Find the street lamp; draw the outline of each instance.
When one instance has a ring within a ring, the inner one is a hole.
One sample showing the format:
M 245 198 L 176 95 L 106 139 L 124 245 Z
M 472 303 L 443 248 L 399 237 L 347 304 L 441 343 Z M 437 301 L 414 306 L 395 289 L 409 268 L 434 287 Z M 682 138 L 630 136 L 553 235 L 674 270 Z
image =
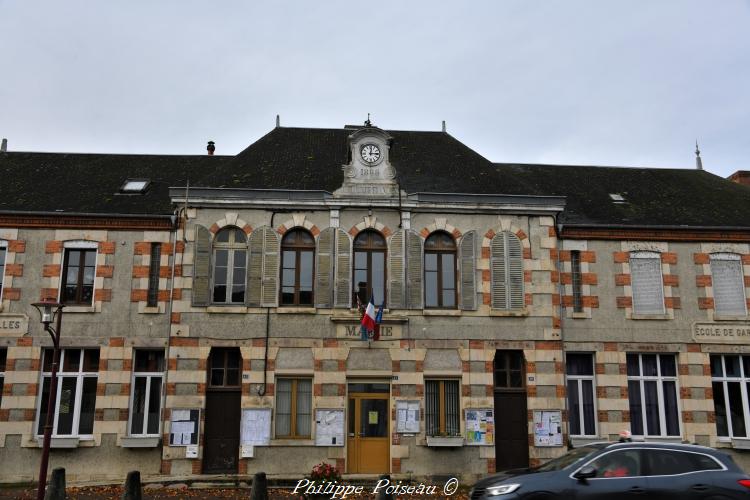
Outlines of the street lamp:
M 61 322 L 64 305 L 56 302 L 52 299 L 45 299 L 44 301 L 32 304 L 38 311 L 45 330 L 51 336 L 54 348 L 53 355 L 46 421 L 44 431 L 43 449 L 40 466 L 37 496 L 37 500 L 44 500 L 46 485 L 49 454 L 55 407 L 57 377 L 57 373 L 60 357 L 60 344 Z M 50 326 L 54 321 L 55 327 Z

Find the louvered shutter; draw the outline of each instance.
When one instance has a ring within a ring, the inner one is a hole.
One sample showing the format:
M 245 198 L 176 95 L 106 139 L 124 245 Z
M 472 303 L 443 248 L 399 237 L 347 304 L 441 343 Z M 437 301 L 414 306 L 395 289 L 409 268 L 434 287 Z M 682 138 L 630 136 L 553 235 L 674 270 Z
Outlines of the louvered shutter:
M 509 232 L 505 232 L 507 239 L 507 251 L 508 265 L 507 265 L 510 288 L 509 309 L 523 309 L 525 304 L 524 295 L 524 281 L 522 245 L 517 236 Z
M 508 309 L 508 291 L 507 276 L 505 235 L 500 233 L 495 235 L 491 241 L 490 247 L 491 253 L 490 259 L 491 275 L 491 307 L 494 309 Z
M 463 236 L 460 243 L 460 304 L 460 309 L 467 310 L 476 310 L 476 305 L 475 259 L 476 251 L 475 246 L 476 239 L 474 231 L 470 231 Z
M 263 232 L 264 260 L 263 265 L 262 284 L 261 307 L 276 307 L 278 303 L 279 289 L 278 291 L 279 273 L 279 263 L 280 243 L 278 235 L 271 227 L 264 227 Z
M 710 261 L 715 313 L 720 315 L 743 316 L 747 314 L 743 269 L 741 259 L 738 254 L 726 253 L 718 253 L 710 255 Z
M 388 294 L 388 307 L 392 309 L 401 309 L 405 307 L 405 293 L 406 289 L 404 276 L 405 266 L 405 230 L 399 229 L 391 236 L 388 249 L 388 275 L 389 279 Z
M 333 287 L 334 249 L 336 233 L 336 228 L 327 228 L 320 233 L 317 244 L 315 293 L 315 303 L 316 307 L 325 308 L 330 308 L 333 304 Z
M 259 307 L 261 304 L 262 284 L 264 255 L 263 232 L 262 226 L 253 231 L 249 239 L 249 264 L 247 276 L 247 288 L 248 306 Z
M 423 275 L 423 264 L 422 239 L 419 234 L 411 230 L 405 231 L 405 245 L 407 264 L 406 274 L 407 294 L 407 306 L 411 309 L 422 309 Z
M 196 225 L 195 230 L 194 255 L 192 290 L 191 296 L 193 306 L 208 306 L 210 299 L 210 274 L 211 234 L 208 229 L 200 225 Z
M 654 252 L 631 252 L 629 261 L 630 265 L 633 313 L 638 314 L 664 314 L 663 282 L 662 277 L 660 253 Z
M 351 293 L 352 289 L 351 282 L 351 273 L 352 269 L 351 254 L 351 241 L 348 234 L 344 231 L 340 229 L 336 229 L 336 245 L 334 301 L 335 307 L 342 308 L 350 308 L 352 303 Z

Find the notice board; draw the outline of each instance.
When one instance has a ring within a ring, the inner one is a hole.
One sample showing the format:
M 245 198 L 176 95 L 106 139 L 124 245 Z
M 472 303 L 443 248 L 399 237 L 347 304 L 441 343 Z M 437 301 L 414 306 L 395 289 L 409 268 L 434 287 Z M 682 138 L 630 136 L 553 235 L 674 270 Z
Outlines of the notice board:
M 315 414 L 316 430 L 315 442 L 316 446 L 344 446 L 344 429 L 345 425 L 343 409 L 317 409 Z
M 200 415 L 200 409 L 172 409 L 170 417 L 170 433 L 169 442 L 170 446 L 181 446 L 198 445 Z
M 563 446 L 562 425 L 561 410 L 535 410 L 533 414 L 534 418 L 534 445 L 537 447 L 550 447 Z
M 396 433 L 410 433 L 415 434 L 420 432 L 420 400 L 400 400 L 396 402 Z
M 466 435 L 466 445 L 494 445 L 494 413 L 493 409 L 465 409 Z
M 241 445 L 250 446 L 267 446 L 270 444 L 271 426 L 271 408 L 257 408 L 255 409 L 243 409 L 241 420 Z

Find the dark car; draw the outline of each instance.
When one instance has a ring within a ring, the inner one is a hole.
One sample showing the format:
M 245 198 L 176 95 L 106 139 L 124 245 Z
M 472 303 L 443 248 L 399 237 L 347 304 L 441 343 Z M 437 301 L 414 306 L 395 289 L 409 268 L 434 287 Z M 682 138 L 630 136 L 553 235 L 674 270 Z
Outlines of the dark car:
M 709 500 L 750 499 L 750 477 L 735 464 L 729 455 L 715 449 L 694 445 L 639 442 L 597 443 L 574 449 L 565 455 L 537 467 L 506 471 L 484 478 L 475 484 L 470 494 L 471 500 L 486 499 L 508 500 L 513 499 L 537 500 L 548 499 L 582 500 L 595 499 L 620 500 L 654 499 L 663 500 Z

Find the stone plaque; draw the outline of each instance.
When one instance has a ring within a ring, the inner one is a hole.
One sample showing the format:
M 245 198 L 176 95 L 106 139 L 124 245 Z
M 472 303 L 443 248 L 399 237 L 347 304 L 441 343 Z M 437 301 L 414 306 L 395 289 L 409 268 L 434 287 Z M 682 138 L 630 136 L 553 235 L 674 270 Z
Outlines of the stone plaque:
M 20 337 L 28 332 L 28 318 L 26 315 L 18 314 L 0 314 L 0 337 Z
M 738 323 L 712 322 L 714 323 L 695 323 L 693 329 L 693 337 L 694 341 L 704 343 L 741 344 L 747 344 L 750 340 L 750 322 Z
M 357 340 L 361 339 L 360 324 L 336 324 L 336 334 L 337 338 Z M 402 325 L 380 325 L 380 340 L 386 340 L 401 339 L 402 333 Z

